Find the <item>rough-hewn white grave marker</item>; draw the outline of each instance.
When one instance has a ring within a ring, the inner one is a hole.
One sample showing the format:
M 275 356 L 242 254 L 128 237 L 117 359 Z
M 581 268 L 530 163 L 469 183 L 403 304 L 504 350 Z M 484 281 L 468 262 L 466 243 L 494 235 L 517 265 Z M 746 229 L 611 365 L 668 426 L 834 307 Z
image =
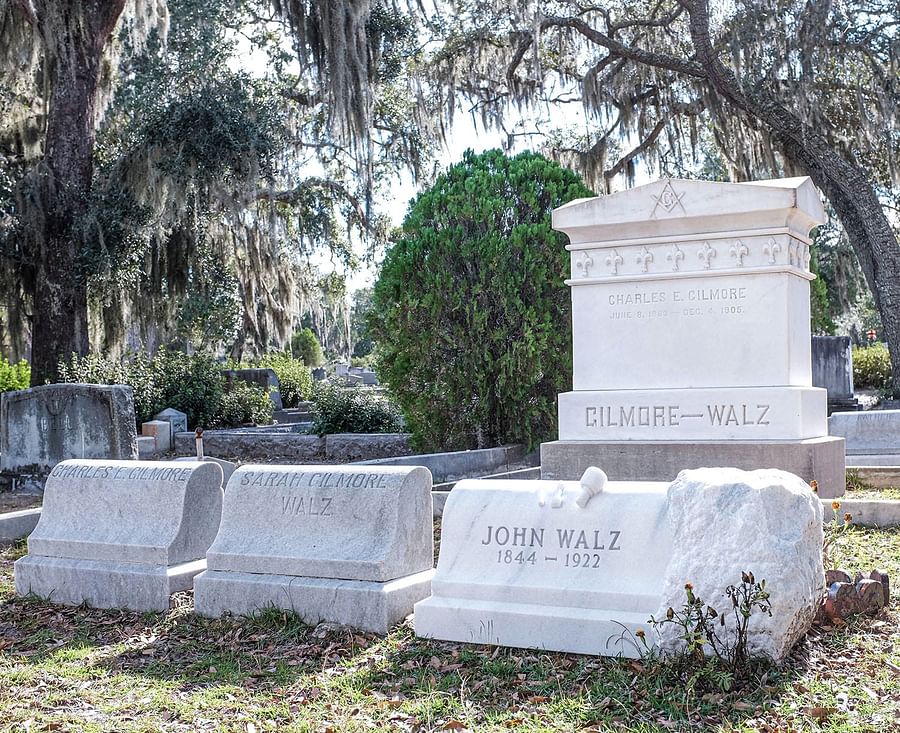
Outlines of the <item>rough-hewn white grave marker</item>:
M 70 460 L 57 464 L 47 479 L 40 522 L 28 539 L 28 553 L 14 564 L 16 591 L 22 595 L 32 593 L 55 602 L 76 605 L 86 602 L 94 607 L 160 611 L 168 608 L 171 593 L 190 588 L 194 576 L 205 568 L 205 553 L 215 536 L 220 521 L 222 504 L 221 469 L 212 463 Z
M 250 465 L 237 468 L 226 487 L 222 526 L 207 555 L 208 570 L 195 579 L 195 607 L 203 615 L 218 616 L 225 612 L 245 614 L 270 607 L 292 610 L 309 622 L 330 621 L 381 633 L 410 613 L 415 602 L 429 595 L 433 566 L 431 473 L 423 467 Z

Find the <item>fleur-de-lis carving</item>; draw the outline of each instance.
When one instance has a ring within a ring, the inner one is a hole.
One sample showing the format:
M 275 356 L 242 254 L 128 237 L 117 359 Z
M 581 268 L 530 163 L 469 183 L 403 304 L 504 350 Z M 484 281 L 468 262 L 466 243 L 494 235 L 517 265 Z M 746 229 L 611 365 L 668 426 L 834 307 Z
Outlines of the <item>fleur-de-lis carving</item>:
M 667 260 L 672 263 L 672 267 L 673 271 L 678 271 L 679 267 L 679 262 L 684 259 L 684 252 L 679 248 L 677 244 L 673 244 L 671 251 L 667 255 Z
M 648 250 L 646 246 L 643 246 L 641 252 L 636 257 L 636 263 L 641 265 L 641 272 L 647 272 L 648 270 L 649 263 L 653 261 L 653 254 Z
M 803 252 L 802 258 L 803 262 L 801 266 L 808 271 L 811 258 L 811 251 L 809 245 L 801 245 L 803 248 L 802 252 Z M 800 260 L 800 256 L 798 252 L 798 261 Z
M 731 245 L 730 252 L 731 256 L 735 258 L 738 267 L 744 267 L 743 258 L 749 254 L 749 249 L 746 244 L 739 240 Z
M 616 249 L 613 249 L 611 254 L 606 257 L 606 263 L 611 269 L 612 274 L 618 274 L 618 266 L 624 263 L 624 259 L 619 254 Z
M 588 252 L 582 251 L 576 260 L 576 269 L 580 270 L 583 277 L 588 277 L 590 268 L 593 267 L 594 263 L 593 259 Z
M 767 243 L 763 248 L 763 252 L 769 257 L 768 264 L 776 264 L 776 254 L 782 250 L 781 246 L 774 238 L 770 238 Z
M 706 241 L 698 252 L 698 257 L 704 264 L 704 269 L 711 269 L 712 259 L 716 257 L 716 250 L 707 242 Z
M 799 267 L 801 264 L 800 243 L 790 240 L 788 246 L 788 260 L 790 265 L 795 265 Z

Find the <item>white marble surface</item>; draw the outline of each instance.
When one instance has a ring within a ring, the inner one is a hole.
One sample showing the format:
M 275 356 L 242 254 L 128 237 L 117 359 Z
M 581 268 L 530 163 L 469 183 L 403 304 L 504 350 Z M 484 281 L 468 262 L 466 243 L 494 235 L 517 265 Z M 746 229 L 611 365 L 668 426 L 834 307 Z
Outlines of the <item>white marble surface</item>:
M 635 633 L 642 628 L 649 644 L 671 650 L 678 636 L 669 626 L 650 627 L 649 618 L 665 619 L 667 608 L 683 606 L 685 583 L 690 582 L 699 596 L 727 614 L 731 606 L 724 597 L 726 587 L 741 582 L 741 571 L 752 571 L 758 580 L 766 579 L 774 616 L 753 616 L 749 635 L 751 652 L 779 661 L 808 629 L 823 590 L 821 502 L 801 479 L 785 472 L 770 470 L 747 472 L 729 468 L 684 470 L 674 482 L 608 482 L 593 497 L 581 482 L 468 480 L 457 483 L 444 508 L 440 557 L 432 586 L 434 595 L 416 604 L 414 622 L 418 636 L 455 641 L 605 655 L 639 656 Z
M 823 436 L 827 403 L 826 390 L 810 387 L 760 387 L 756 388 L 578 391 L 559 394 L 559 440 L 609 441 L 614 440 L 796 440 Z
M 217 531 L 222 509 L 221 469 L 213 463 L 82 460 L 69 460 L 56 465 L 46 483 L 40 520 L 28 539 L 28 554 L 14 563 L 15 584 L 18 594 L 35 594 L 55 602 L 77 605 L 84 602 L 96 607 L 141 610 L 166 610 L 171 592 L 190 588 L 193 576 L 205 569 L 204 556 Z
M 212 463 L 185 462 L 68 460 L 56 465 L 45 486 L 41 519 L 28 540 L 28 553 L 37 556 L 151 564 L 168 566 L 203 558 L 217 531 L 222 508 L 221 469 Z
M 410 613 L 415 602 L 429 595 L 433 568 L 432 475 L 422 466 L 309 466 L 247 465 L 237 469 L 226 487 L 222 527 L 207 556 L 209 570 L 195 580 L 195 609 L 202 615 L 216 617 L 224 613 L 247 614 L 270 606 L 293 611 L 311 623 L 325 620 L 381 633 Z
M 248 615 L 272 606 L 296 612 L 308 624 L 326 621 L 385 635 L 393 625 L 403 620 L 411 611 L 415 602 L 429 595 L 434 571 L 430 569 L 385 582 L 379 582 L 291 576 L 273 574 L 207 571 L 194 578 L 196 612 L 207 617 L 218 617 L 225 613 Z
M 667 483 L 610 482 L 582 508 L 576 501 L 583 493 L 580 482 L 493 480 L 464 480 L 455 485 L 443 510 L 441 552 L 433 584 L 433 596 L 415 606 L 415 627 L 417 635 L 442 639 L 586 653 L 635 656 L 637 650 L 623 639 L 623 632 L 643 628 L 659 602 L 672 539 L 665 513 Z
M 831 435 L 845 438 L 847 454 L 860 455 L 869 455 L 900 454 L 900 410 L 870 410 L 851 412 L 835 412 L 828 419 L 828 431 Z M 892 459 L 900 464 L 900 455 Z M 868 465 L 859 462 L 856 465 Z
M 809 288 L 807 279 L 784 272 L 708 276 L 672 277 L 666 272 L 647 280 L 572 285 L 573 339 L 573 388 L 579 390 L 780 386 L 812 386 L 809 319 Z
M 553 228 L 566 232 L 574 244 L 618 241 L 624 239 L 674 237 L 720 231 L 755 232 L 774 229 L 806 239 L 810 228 L 827 220 L 818 192 L 808 177 L 738 183 L 723 183 L 692 180 L 664 179 L 611 195 L 573 201 L 555 210 L 552 215 Z
M 314 466 L 243 465 L 234 472 L 227 486 L 221 528 L 206 557 L 211 570 L 373 581 L 385 581 L 429 569 L 433 566 L 431 475 L 426 468 L 411 466 Z
M 748 628 L 748 647 L 751 654 L 779 661 L 786 657 L 794 643 L 808 631 L 824 591 L 824 570 L 822 562 L 823 516 L 821 502 L 802 479 L 780 470 L 741 471 L 729 468 L 708 468 L 681 472 L 668 490 L 669 515 L 675 531 L 663 597 L 655 617 L 664 617 L 668 607 L 680 608 L 685 600 L 684 583 L 691 582 L 696 596 L 726 615 L 726 629 L 734 630 L 731 603 L 724 592 L 728 585 L 740 585 L 742 571 L 752 572 L 757 581 L 765 580 L 772 607 L 772 617 L 755 612 Z M 677 629 L 666 625 L 660 644 L 665 649 L 679 646 Z

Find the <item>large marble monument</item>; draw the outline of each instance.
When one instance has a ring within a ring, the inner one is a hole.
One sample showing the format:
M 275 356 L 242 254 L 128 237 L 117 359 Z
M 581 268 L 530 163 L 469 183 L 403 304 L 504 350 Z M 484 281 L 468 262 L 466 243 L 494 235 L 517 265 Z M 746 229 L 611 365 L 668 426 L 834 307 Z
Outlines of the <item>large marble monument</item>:
M 553 211 L 553 226 L 570 238 L 573 335 L 573 391 L 559 395 L 559 440 L 542 446 L 542 478 L 575 479 L 590 465 L 600 465 L 616 480 L 672 480 L 680 469 L 712 466 L 783 469 L 818 482 L 823 497 L 843 494 L 843 441 L 828 437 L 825 390 L 812 387 L 810 347 L 809 231 L 826 220 L 818 193 L 808 177 L 737 184 L 666 179 L 617 194 L 572 202 Z

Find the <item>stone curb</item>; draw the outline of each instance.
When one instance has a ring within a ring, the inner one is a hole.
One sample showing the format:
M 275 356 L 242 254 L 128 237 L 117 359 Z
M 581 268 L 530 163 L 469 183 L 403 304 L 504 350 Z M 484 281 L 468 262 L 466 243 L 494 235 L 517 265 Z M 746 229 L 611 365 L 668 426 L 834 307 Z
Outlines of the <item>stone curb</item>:
M 28 536 L 34 529 L 41 515 L 41 508 L 34 508 L 21 510 L 0 514 L 0 543 L 4 544 L 11 543 Z
M 841 506 L 837 513 L 839 522 L 843 521 L 844 514 L 849 513 L 852 517 L 852 524 L 861 526 L 880 527 L 900 526 L 900 500 L 847 499 L 842 497 L 839 501 Z M 834 515 L 830 499 L 823 499 L 824 521 L 829 523 Z

